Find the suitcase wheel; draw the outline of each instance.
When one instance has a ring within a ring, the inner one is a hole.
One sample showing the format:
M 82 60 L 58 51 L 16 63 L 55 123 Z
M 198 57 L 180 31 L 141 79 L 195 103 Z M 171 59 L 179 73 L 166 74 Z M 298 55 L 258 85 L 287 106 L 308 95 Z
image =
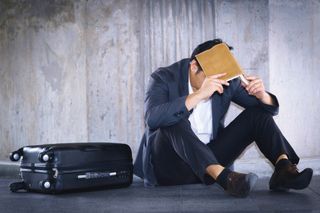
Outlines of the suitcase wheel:
M 45 181 L 41 181 L 40 184 L 41 188 L 43 191 L 47 191 L 51 189 L 52 187 L 52 182 L 51 182 L 48 180 L 43 180 Z
M 12 161 L 16 161 L 20 160 L 21 156 L 19 152 L 17 151 L 10 153 L 10 160 Z
M 25 182 L 21 181 L 23 182 L 15 182 L 10 184 L 9 187 L 11 192 L 17 192 L 19 190 L 27 190 L 27 188 Z
M 51 184 L 49 181 L 45 181 L 43 184 L 44 188 L 49 189 L 50 189 L 51 185 Z

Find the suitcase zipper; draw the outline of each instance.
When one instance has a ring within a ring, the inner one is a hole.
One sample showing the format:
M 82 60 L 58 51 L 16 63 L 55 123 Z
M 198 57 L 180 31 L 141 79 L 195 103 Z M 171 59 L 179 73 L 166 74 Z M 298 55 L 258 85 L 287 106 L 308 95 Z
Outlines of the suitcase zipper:
M 22 167 L 20 168 L 41 169 L 45 168 L 48 169 L 55 168 L 59 168 L 59 170 L 63 169 L 64 170 L 76 169 L 80 167 L 72 166 L 64 167 L 58 164 L 61 164 L 59 163 L 24 163 L 22 162 L 20 166 Z M 103 166 L 106 165 L 113 165 L 114 163 L 119 164 L 127 164 L 130 162 L 131 165 L 132 160 L 124 159 L 120 159 L 122 160 L 108 160 L 108 162 L 103 162 L 95 163 L 93 162 L 91 163 L 96 165 L 99 164 Z M 84 165 L 88 167 L 91 165 Z
M 106 177 L 110 177 L 115 176 L 119 174 L 123 174 L 128 172 L 123 170 L 118 172 L 112 171 L 105 171 L 108 169 L 100 168 L 93 168 L 79 169 L 75 169 L 71 167 L 67 168 L 60 169 L 55 167 L 50 169 L 51 168 L 45 169 L 25 168 L 21 167 L 23 168 L 20 168 L 20 172 L 30 172 L 46 174 L 53 174 L 53 178 L 57 178 L 60 173 L 60 175 L 65 174 L 80 173 L 84 173 L 86 174 L 78 175 L 77 178 L 80 179 L 88 179 Z M 106 170 L 103 172 L 92 172 L 95 170 Z M 127 164 L 129 170 L 131 169 L 132 165 L 131 164 Z M 119 165 L 124 166 L 124 163 Z

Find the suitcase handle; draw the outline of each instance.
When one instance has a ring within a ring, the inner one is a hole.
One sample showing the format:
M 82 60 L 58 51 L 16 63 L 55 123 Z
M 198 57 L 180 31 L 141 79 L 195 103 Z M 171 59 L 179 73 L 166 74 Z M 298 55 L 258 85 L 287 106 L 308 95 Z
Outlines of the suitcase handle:
M 89 145 L 87 146 L 79 149 L 83 150 L 81 151 L 89 152 L 94 151 L 98 151 L 102 149 L 102 146 L 96 145 Z
M 25 182 L 21 181 L 23 182 L 15 182 L 10 184 L 9 187 L 11 192 L 16 192 L 20 190 L 27 190 L 27 184 L 26 186 Z
M 88 147 L 81 149 L 85 152 L 97 151 L 102 150 L 98 147 Z

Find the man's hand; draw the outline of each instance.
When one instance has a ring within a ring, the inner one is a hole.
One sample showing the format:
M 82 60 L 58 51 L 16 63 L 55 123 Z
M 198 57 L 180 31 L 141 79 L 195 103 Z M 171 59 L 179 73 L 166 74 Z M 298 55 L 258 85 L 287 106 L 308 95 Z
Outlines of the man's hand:
M 243 85 L 249 94 L 255 96 L 257 99 L 262 100 L 267 94 L 265 90 L 265 89 L 264 85 L 262 81 L 259 77 L 255 76 L 246 76 L 246 78 L 249 82 L 249 84 L 245 86 L 246 85 Z
M 219 74 L 207 77 L 206 77 L 201 86 L 199 90 L 189 95 L 188 96 L 185 103 L 186 106 L 189 111 L 197 105 L 200 101 L 209 99 L 212 95 L 216 91 L 222 94 L 224 89 L 223 90 L 223 85 L 228 86 L 230 85 L 227 81 L 218 79 L 218 78 L 222 77 L 227 74 L 225 73 L 221 74 Z
M 222 74 L 213 75 L 205 78 L 205 79 L 202 84 L 202 85 L 198 91 L 197 92 L 201 98 L 202 100 L 206 100 L 212 96 L 214 92 L 219 92 L 217 93 L 222 94 L 224 89 L 223 90 L 223 85 L 228 86 L 229 86 L 229 83 L 227 81 L 218 79 L 226 75 L 226 73 L 222 73 Z
M 245 88 L 249 94 L 254 96 L 261 101 L 266 104 L 273 105 L 273 101 L 271 97 L 265 90 L 265 88 L 263 82 L 259 77 L 255 76 L 252 76 L 248 75 L 250 76 L 245 76 L 246 78 L 249 82 L 249 84 L 247 85 L 242 84 Z

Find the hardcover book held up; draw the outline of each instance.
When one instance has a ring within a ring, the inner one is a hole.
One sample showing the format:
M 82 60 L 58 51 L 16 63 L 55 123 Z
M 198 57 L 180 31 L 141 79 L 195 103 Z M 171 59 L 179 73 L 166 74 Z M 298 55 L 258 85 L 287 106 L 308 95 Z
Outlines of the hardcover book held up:
M 247 85 L 249 83 L 245 78 L 243 75 L 244 73 L 242 69 L 231 52 L 228 47 L 225 43 L 221 43 L 221 44 L 216 45 L 210 49 L 203 52 L 195 56 L 198 62 L 203 70 L 206 76 L 209 76 L 218 74 L 223 73 L 227 73 L 226 75 L 220 78 L 220 79 L 224 80 L 229 81 L 235 78 L 240 77 L 240 78 L 243 83 Z

